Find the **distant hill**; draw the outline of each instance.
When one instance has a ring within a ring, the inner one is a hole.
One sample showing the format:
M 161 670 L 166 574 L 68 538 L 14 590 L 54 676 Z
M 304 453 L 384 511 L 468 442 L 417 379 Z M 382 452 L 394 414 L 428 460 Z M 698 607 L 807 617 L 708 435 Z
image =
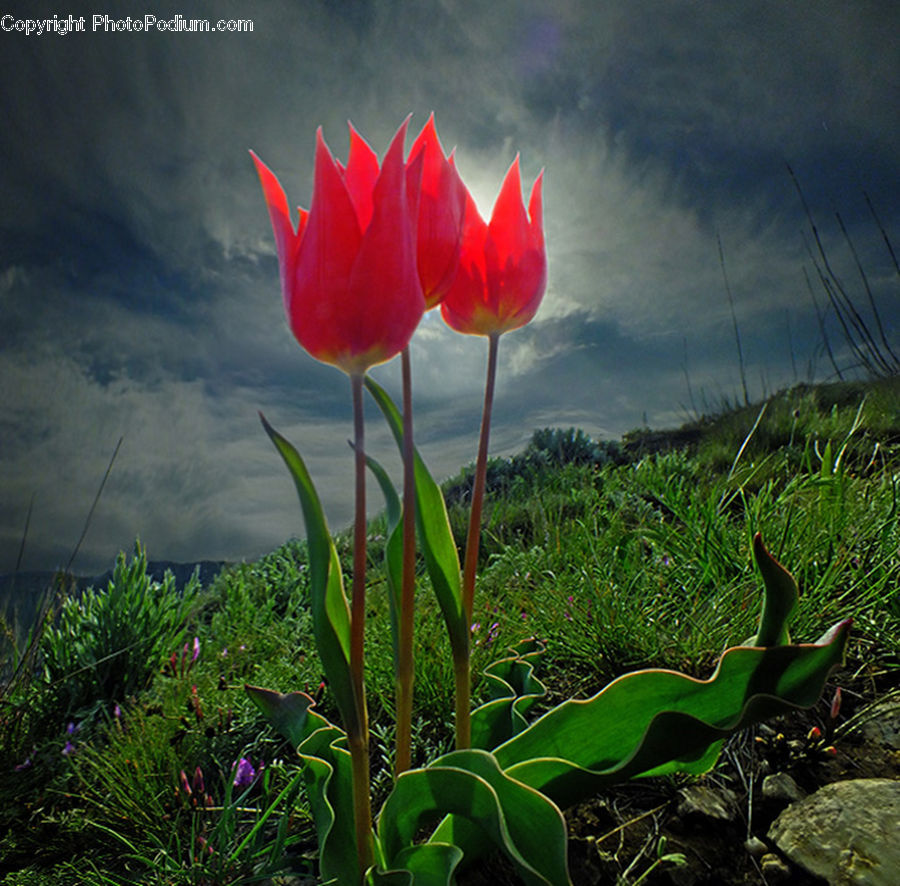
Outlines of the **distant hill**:
M 31 624 L 45 590 L 56 585 L 58 573 L 49 571 L 28 571 L 16 573 L 0 574 L 0 614 L 4 614 L 9 623 L 15 622 L 20 632 Z M 227 563 L 223 561 L 204 560 L 192 563 L 180 563 L 161 560 L 149 562 L 147 571 L 152 581 L 162 581 L 166 572 L 171 570 L 177 587 L 182 587 L 189 581 L 195 570 L 199 569 L 199 578 L 202 585 L 210 583 Z M 105 588 L 114 573 L 111 569 L 98 576 L 72 576 L 76 586 L 79 590 L 89 587 Z

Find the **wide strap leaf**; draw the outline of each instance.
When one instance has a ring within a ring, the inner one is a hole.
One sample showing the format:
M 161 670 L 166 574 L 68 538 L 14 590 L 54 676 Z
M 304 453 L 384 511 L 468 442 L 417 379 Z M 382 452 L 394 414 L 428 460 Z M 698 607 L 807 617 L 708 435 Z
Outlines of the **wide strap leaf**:
M 460 816 L 471 822 L 506 854 L 525 883 L 546 886 L 570 886 L 566 858 L 567 838 L 564 818 L 558 808 L 542 794 L 505 774 L 491 754 L 480 750 L 462 750 L 445 755 L 424 769 L 412 770 L 400 775 L 382 810 L 378 824 L 378 832 L 387 867 L 399 867 L 407 857 L 403 852 L 411 845 L 422 828 L 448 814 Z M 445 841 L 429 840 L 432 845 L 446 845 Z
M 301 456 L 287 440 L 270 426 L 264 417 L 260 414 L 263 425 L 291 473 L 297 489 L 306 527 L 309 559 L 311 608 L 313 627 L 317 647 L 329 687 L 348 731 L 359 731 L 349 666 L 350 634 L 350 611 L 344 591 L 339 558 L 317 493 Z
M 458 660 L 468 655 L 469 632 L 462 601 L 459 558 L 442 494 L 416 449 L 414 469 L 416 491 L 416 524 L 427 570 L 446 624 L 454 657 Z M 402 453 L 403 430 L 401 415 L 386 392 L 367 375 L 365 385 L 384 415 Z
M 531 637 L 510 648 L 511 655 L 493 663 L 483 671 L 485 679 L 484 683 L 489 700 L 472 712 L 471 727 L 472 747 L 491 750 L 528 727 L 526 716 L 537 700 L 546 694 L 546 688 L 534 674 L 534 664 L 544 651 L 543 644 Z
M 697 773 L 707 770 L 717 758 L 716 744 L 733 732 L 786 711 L 815 704 L 830 671 L 844 659 L 850 621 L 836 625 L 815 644 L 768 647 L 736 647 L 725 651 L 713 676 L 703 681 L 669 670 L 645 670 L 621 676 L 590 699 L 566 701 L 494 751 L 497 761 L 511 776 L 543 792 L 565 807 L 612 783 L 638 777 L 677 771 Z

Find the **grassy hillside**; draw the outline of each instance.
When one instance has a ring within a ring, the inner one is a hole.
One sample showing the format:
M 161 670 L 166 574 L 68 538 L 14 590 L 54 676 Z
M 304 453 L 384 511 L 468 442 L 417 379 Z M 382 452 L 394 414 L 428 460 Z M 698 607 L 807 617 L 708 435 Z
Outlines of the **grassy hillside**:
M 900 470 L 900 383 L 894 381 L 795 388 L 754 407 L 723 413 L 670 432 L 635 431 L 617 443 L 599 442 L 574 429 L 537 431 L 525 452 L 490 463 L 473 638 L 476 674 L 516 641 L 536 635 L 548 646 L 540 669 L 550 689 L 549 704 L 571 695 L 589 695 L 623 671 L 653 665 L 705 676 L 721 650 L 754 634 L 761 587 L 749 553 L 756 531 L 798 579 L 802 599 L 791 629 L 795 640 L 812 640 L 841 618 L 854 617 L 851 658 L 894 676 L 900 659 L 900 528 L 897 517 Z M 144 552 L 120 560 L 109 587 L 68 603 L 3 694 L 0 727 L 0 883 L 230 883 L 265 877 L 288 857 L 295 874 L 313 876 L 315 839 L 295 759 L 242 693 L 244 682 L 314 693 L 324 716 L 336 717 L 312 642 L 304 543 L 292 541 L 258 562 L 225 568 L 207 589 L 148 581 Z M 418 596 L 415 758 L 420 763 L 449 745 L 453 682 L 445 632 L 423 571 Z M 371 523 L 367 677 L 381 789 L 388 788 L 393 675 L 382 554 L 383 521 Z M 443 485 L 458 543 L 463 541 L 471 474 L 467 468 Z M 235 765 L 242 759 L 252 765 L 257 778 L 235 787 Z M 338 537 L 339 551 L 349 569 L 350 539 Z M 6 666 L 15 671 L 19 652 L 8 648 Z

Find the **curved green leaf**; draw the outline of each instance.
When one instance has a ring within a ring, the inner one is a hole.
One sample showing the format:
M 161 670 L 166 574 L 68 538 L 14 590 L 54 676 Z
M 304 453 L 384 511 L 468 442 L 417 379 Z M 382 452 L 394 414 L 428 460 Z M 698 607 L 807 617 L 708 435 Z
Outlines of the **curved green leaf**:
M 793 708 L 809 707 L 817 701 L 829 672 L 844 659 L 850 622 L 845 620 L 813 644 L 771 647 L 736 647 L 725 651 L 713 676 L 701 681 L 672 671 L 646 670 L 621 676 L 590 699 L 566 701 L 494 751 L 497 761 L 511 776 L 543 792 L 564 807 L 605 786 L 631 778 L 680 771 L 695 773 L 706 771 L 717 759 L 717 744 L 729 734 Z
M 375 886 L 451 886 L 455 882 L 453 875 L 463 855 L 462 851 L 456 845 L 427 843 L 409 846 L 398 853 L 395 862 L 396 867 L 391 870 L 369 872 L 369 877 L 366 882 Z
M 344 731 L 330 725 L 311 733 L 299 747 L 298 752 L 304 765 L 304 773 L 307 795 L 314 821 L 318 844 L 320 877 L 324 881 L 339 884 L 354 884 L 359 882 L 362 874 L 358 865 L 354 818 L 352 765 Z
M 754 557 L 763 579 L 765 590 L 759 629 L 756 635 L 745 645 L 756 646 L 767 646 L 784 645 L 790 643 L 788 620 L 797 604 L 799 596 L 796 581 L 790 572 L 769 554 L 763 543 L 761 536 L 758 532 L 753 539 L 753 549 Z
M 406 772 L 399 777 L 381 812 L 377 830 L 388 867 L 399 867 L 422 827 L 449 813 L 468 819 L 508 856 L 525 883 L 547 886 L 570 886 L 566 856 L 567 839 L 565 821 L 559 809 L 541 793 L 519 782 L 502 771 L 492 755 L 482 750 L 454 751 L 425 768 Z M 430 845 L 447 845 L 443 840 L 429 840 Z
M 352 788 L 352 765 L 344 732 L 313 710 L 314 700 L 303 692 L 283 694 L 258 687 L 245 685 L 245 690 L 279 732 L 296 747 L 303 767 L 303 778 L 318 840 L 320 872 L 322 879 L 340 884 L 359 882 L 359 872 L 357 859 Z
M 489 701 L 472 711 L 471 728 L 472 747 L 491 750 L 528 727 L 525 717 L 536 701 L 546 694 L 546 688 L 534 675 L 534 663 L 544 652 L 543 644 L 532 637 L 510 648 L 512 655 L 493 663 L 483 671 Z
M 307 694 L 297 691 L 285 694 L 263 688 L 245 684 L 244 690 L 277 731 L 285 737 L 295 749 L 316 729 L 331 726 L 325 718 L 311 710 L 316 702 Z
M 298 493 L 306 527 L 309 559 L 311 606 L 314 633 L 319 654 L 328 683 L 346 728 L 350 731 L 359 731 L 350 675 L 349 660 L 350 638 L 350 611 L 344 591 L 340 563 L 317 493 L 302 458 L 291 444 L 268 424 L 264 416 L 260 414 L 262 424 L 293 477 Z
M 469 634 L 462 599 L 459 557 L 451 530 L 444 500 L 439 487 L 429 473 L 417 450 L 414 467 L 416 494 L 416 524 L 428 573 L 447 627 L 454 657 L 458 660 L 468 655 Z M 384 415 L 402 453 L 403 428 L 401 415 L 386 392 L 367 375 L 365 385 Z

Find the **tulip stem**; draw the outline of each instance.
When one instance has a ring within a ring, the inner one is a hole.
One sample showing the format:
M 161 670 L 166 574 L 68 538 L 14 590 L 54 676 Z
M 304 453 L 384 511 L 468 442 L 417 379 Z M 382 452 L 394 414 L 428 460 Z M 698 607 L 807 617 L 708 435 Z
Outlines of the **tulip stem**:
M 408 345 L 402 352 L 403 446 L 403 547 L 401 597 L 398 636 L 398 655 L 396 681 L 396 717 L 397 721 L 396 742 L 395 776 L 409 769 L 411 764 L 411 741 L 414 671 L 414 656 L 413 652 L 415 589 L 415 489 L 411 367 L 410 353 Z
M 351 375 L 354 429 L 355 475 L 355 509 L 350 651 L 350 671 L 356 708 L 356 731 L 347 735 L 352 764 L 354 819 L 361 882 L 365 871 L 373 864 L 372 822 L 369 777 L 369 736 L 364 677 L 364 650 L 366 587 L 366 466 L 364 446 L 363 373 Z
M 482 511 L 485 488 L 490 426 L 498 356 L 499 333 L 495 332 L 489 335 L 488 365 L 479 444 L 473 488 L 470 515 L 468 527 L 463 574 L 462 596 L 467 625 L 471 625 L 473 616 L 475 583 L 479 549 Z M 471 741 L 471 729 L 469 703 L 471 688 L 471 666 L 469 655 L 464 662 L 457 663 L 457 731 L 456 742 L 457 748 L 469 748 Z

